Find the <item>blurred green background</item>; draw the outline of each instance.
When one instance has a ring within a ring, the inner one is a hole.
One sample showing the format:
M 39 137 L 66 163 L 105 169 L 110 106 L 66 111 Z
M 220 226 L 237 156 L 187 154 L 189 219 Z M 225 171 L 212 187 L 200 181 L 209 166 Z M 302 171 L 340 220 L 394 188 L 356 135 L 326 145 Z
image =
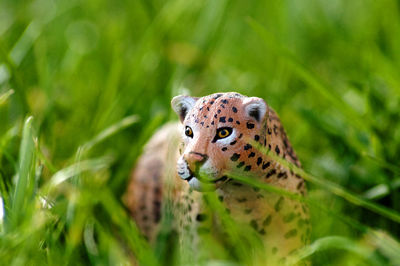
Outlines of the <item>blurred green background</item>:
M 400 207 L 400 2 L 395 0 L 329 0 L 296 0 L 246 1 L 208 0 L 197 1 L 177 0 L 108 1 L 44 0 L 0 0 L 0 187 L 3 209 L 0 213 L 0 258 L 5 265 L 80 264 L 127 264 L 130 260 L 129 252 L 135 253 L 144 264 L 163 263 L 164 256 L 147 248 L 147 244 L 139 238 L 121 203 L 121 196 L 125 190 L 132 167 L 146 141 L 161 124 L 176 118 L 170 107 L 170 97 L 184 93 L 201 96 L 221 91 L 237 91 L 246 95 L 262 97 L 278 112 L 305 171 L 319 182 L 308 182 L 310 201 L 318 204 L 312 211 L 314 250 L 309 258 L 316 264 L 386 264 L 399 265 Z M 372 209 L 364 208 L 370 202 L 376 203 Z M 339 242 L 331 236 L 340 236 Z

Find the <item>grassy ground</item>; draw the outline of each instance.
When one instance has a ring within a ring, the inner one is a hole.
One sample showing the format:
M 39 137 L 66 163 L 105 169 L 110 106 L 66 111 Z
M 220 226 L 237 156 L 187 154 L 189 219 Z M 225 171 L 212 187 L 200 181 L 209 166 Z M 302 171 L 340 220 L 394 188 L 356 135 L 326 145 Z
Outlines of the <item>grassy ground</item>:
M 3 265 L 49 265 L 128 264 L 130 251 L 134 252 L 143 264 L 169 264 L 165 253 L 152 250 L 138 235 L 121 202 L 131 168 L 146 141 L 160 124 L 175 118 L 170 108 L 170 97 L 185 92 L 199 96 L 221 91 L 235 91 L 264 98 L 280 115 L 307 174 L 313 229 L 312 244 L 302 252 L 316 264 L 333 265 L 354 264 L 399 265 L 400 207 L 400 5 L 396 0 L 358 0 L 350 1 L 292 0 L 246 1 L 210 0 L 198 1 L 176 0 L 109 1 L 44 0 L 1 0 L 0 5 L 0 165 L 0 260 Z

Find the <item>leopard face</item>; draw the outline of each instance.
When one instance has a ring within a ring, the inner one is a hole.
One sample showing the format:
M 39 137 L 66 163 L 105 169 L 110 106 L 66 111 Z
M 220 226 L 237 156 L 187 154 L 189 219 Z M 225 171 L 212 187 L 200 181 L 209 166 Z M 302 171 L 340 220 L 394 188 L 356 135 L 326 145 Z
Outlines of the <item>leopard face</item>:
M 183 126 L 182 131 L 183 146 L 177 164 L 177 171 L 179 176 L 188 182 L 191 187 L 196 190 L 201 190 L 205 187 L 218 188 L 230 180 L 226 173 L 241 171 L 246 172 L 252 171 L 266 163 L 250 142 L 255 141 L 265 145 L 266 137 L 266 121 L 267 105 L 262 98 L 244 96 L 237 93 L 219 93 L 199 98 L 184 96 L 173 97 L 172 107 L 179 116 Z

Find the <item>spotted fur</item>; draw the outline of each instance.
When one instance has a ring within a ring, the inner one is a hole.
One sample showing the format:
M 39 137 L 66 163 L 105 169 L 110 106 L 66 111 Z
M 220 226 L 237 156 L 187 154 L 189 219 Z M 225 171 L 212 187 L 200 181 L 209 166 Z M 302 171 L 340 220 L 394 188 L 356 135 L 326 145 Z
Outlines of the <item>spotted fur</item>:
M 267 256 L 284 260 L 287 255 L 306 243 L 309 235 L 308 209 L 297 201 L 243 184 L 230 178 L 230 174 L 240 174 L 300 194 L 305 194 L 306 190 L 304 180 L 256 148 L 257 143 L 297 166 L 301 166 L 277 115 L 262 99 L 255 97 L 247 97 L 237 93 L 218 93 L 199 98 L 184 96 L 177 96 L 172 101 L 172 106 L 183 124 L 179 129 L 173 125 L 169 125 L 157 133 L 149 143 L 134 172 L 126 197 L 126 202 L 133 216 L 144 233 L 150 240 L 154 239 L 162 210 L 159 203 L 165 199 L 162 194 L 166 191 L 165 187 L 171 184 L 176 215 L 176 225 L 178 229 L 185 228 L 192 232 L 197 230 L 207 218 L 202 213 L 201 190 L 214 188 L 226 209 L 237 222 L 247 225 L 257 232 L 263 240 Z M 167 170 L 168 150 L 170 159 L 177 161 L 176 175 L 168 181 L 168 175 L 163 174 Z M 218 132 L 226 129 L 223 133 L 231 132 L 225 137 L 219 137 Z M 165 139 L 171 140 L 180 135 L 181 145 L 177 144 L 178 140 L 169 142 Z M 180 146 L 179 153 L 170 152 L 175 150 Z

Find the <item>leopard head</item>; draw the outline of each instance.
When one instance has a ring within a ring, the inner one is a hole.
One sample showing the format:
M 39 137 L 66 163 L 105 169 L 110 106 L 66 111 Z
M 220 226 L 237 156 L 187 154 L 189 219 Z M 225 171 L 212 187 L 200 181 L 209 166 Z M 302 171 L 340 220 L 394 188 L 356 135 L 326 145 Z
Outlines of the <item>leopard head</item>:
M 240 171 L 247 172 L 252 170 L 262 159 L 250 142 L 255 141 L 264 144 L 266 137 L 267 104 L 262 98 L 244 96 L 237 93 L 232 92 L 228 93 L 218 93 L 199 98 L 187 96 L 177 96 L 173 98 L 171 104 L 173 109 L 178 115 L 183 126 L 182 131 L 183 147 L 177 163 L 177 171 L 179 176 L 188 182 L 191 187 L 196 190 L 202 190 L 205 186 L 215 188 L 222 186 L 229 181 L 228 173 Z

